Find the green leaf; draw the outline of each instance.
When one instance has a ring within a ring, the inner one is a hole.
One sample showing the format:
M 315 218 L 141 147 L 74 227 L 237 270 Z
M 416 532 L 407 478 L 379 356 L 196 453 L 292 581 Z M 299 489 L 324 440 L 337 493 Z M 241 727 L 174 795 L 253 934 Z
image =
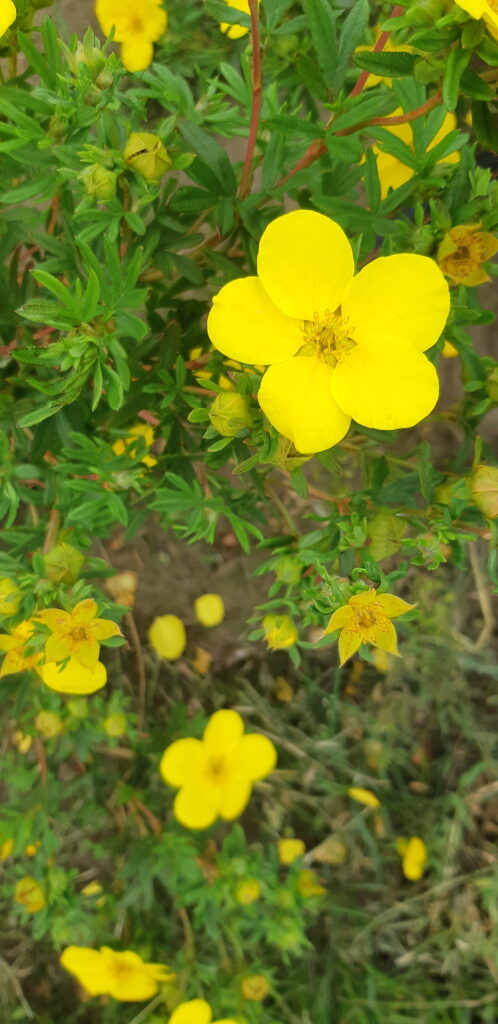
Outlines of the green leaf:
M 384 52 L 364 51 L 366 52 L 355 53 L 353 57 L 354 62 L 361 68 L 381 77 L 398 78 L 407 76 L 412 74 L 414 65 L 418 59 L 418 55 L 402 52 L 404 51 Z
M 124 399 L 124 389 L 121 381 L 117 373 L 111 367 L 107 366 L 104 369 L 106 396 L 109 405 L 113 410 L 117 410 L 123 405 Z
M 250 15 L 229 6 L 222 0 L 205 0 L 204 6 L 207 13 L 209 14 L 219 22 L 244 26 L 250 29 L 251 23 Z
M 462 92 L 466 95 L 474 99 L 483 100 L 489 100 L 493 99 L 494 95 L 493 91 L 488 83 L 486 82 L 470 68 L 466 68 L 462 74 L 460 83 Z
M 100 294 L 100 283 L 97 275 L 91 267 L 88 272 L 88 279 L 82 307 L 82 318 L 86 323 L 95 317 L 97 311 Z
M 469 62 L 472 55 L 470 51 L 466 51 L 459 46 L 451 51 L 446 63 L 442 86 L 443 102 L 447 110 L 454 111 L 456 108 L 460 92 L 460 81 L 463 73 Z
M 329 0 L 304 0 L 304 9 L 308 20 L 313 46 L 317 56 L 319 66 L 328 87 L 331 88 L 335 85 L 337 69 L 338 53 L 336 22 L 339 12 L 333 8 Z
M 371 148 L 367 148 L 365 155 L 365 174 L 364 178 L 365 184 L 365 189 L 370 210 L 377 213 L 381 200 L 381 188 L 377 165 L 377 160 Z
M 472 122 L 474 131 L 479 142 L 483 148 L 494 152 L 498 152 L 498 115 L 490 109 L 489 105 L 484 102 L 475 100 L 472 104 Z
M 364 37 L 369 18 L 370 8 L 369 0 L 356 0 L 341 26 L 340 38 L 335 78 L 335 87 L 341 87 L 349 58 Z
M 180 132 L 188 147 L 194 151 L 203 163 L 207 165 L 215 176 L 221 188 L 222 195 L 235 195 L 237 188 L 237 180 L 228 156 L 224 149 L 214 139 L 195 124 L 180 120 L 179 125 Z

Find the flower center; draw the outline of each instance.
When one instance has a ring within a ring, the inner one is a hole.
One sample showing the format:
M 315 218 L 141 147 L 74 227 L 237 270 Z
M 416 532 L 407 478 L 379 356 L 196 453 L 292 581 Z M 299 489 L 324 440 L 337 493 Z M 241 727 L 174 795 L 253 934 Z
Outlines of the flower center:
M 209 781 L 219 785 L 226 781 L 229 773 L 227 759 L 222 755 L 214 756 L 213 754 L 208 760 L 206 771 Z
M 83 643 L 88 642 L 89 638 L 89 633 L 88 628 L 84 625 L 78 625 L 69 630 L 69 634 L 70 640 L 74 643 Z
M 367 608 L 363 609 L 356 609 L 355 613 L 357 620 L 357 624 L 359 628 L 367 629 L 373 626 L 377 623 L 377 617 L 376 612 L 372 609 Z
M 311 348 L 320 360 L 332 366 L 336 366 L 355 346 L 355 342 L 351 337 L 353 330 L 349 325 L 348 318 L 343 318 L 339 309 L 333 313 L 326 309 L 323 317 L 315 311 L 313 321 L 305 321 L 303 329 L 305 337 L 305 350 Z

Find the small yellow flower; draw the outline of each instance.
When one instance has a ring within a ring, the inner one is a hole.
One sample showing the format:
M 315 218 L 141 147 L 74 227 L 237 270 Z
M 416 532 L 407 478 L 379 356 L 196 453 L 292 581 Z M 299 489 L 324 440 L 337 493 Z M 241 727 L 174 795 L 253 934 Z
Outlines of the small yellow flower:
M 194 605 L 195 615 L 198 621 L 204 626 L 209 628 L 217 626 L 223 621 L 225 614 L 225 608 L 223 600 L 220 595 L 213 593 L 207 593 L 197 598 Z
M 167 151 L 159 137 L 149 132 L 135 132 L 130 135 L 126 144 L 123 156 L 126 164 L 138 174 L 148 181 L 157 182 L 170 167 L 172 162 Z M 136 436 L 143 436 L 149 446 L 153 443 L 153 433 L 152 428 L 144 423 L 138 423 L 131 431 L 131 438 L 126 439 L 127 445 Z M 157 460 L 146 456 L 141 460 L 149 467 L 156 464 Z
M 249 905 L 259 899 L 261 895 L 261 885 L 257 879 L 249 879 L 239 883 L 235 892 L 235 898 L 238 903 L 242 905 Z
M 233 1019 L 222 1018 L 224 1020 L 212 1021 L 212 1010 L 209 1004 L 205 1001 L 201 999 L 197 999 L 181 1003 L 173 1012 L 167 1024 L 237 1024 Z
M 176 615 L 168 614 L 154 619 L 148 631 L 148 638 L 151 645 L 156 652 L 164 659 L 173 661 L 179 658 L 184 652 L 186 645 L 186 635 L 185 628 L 182 622 Z
M 119 456 L 125 453 L 131 458 L 135 457 L 137 448 L 134 444 L 135 439 L 142 438 L 146 446 L 150 448 L 154 441 L 154 434 L 151 426 L 147 424 L 139 422 L 130 429 L 126 438 L 120 438 L 116 440 L 112 447 L 113 453 Z M 157 460 L 148 454 L 141 456 L 141 461 L 147 468 L 151 468 L 157 464 Z
M 105 718 L 103 722 L 103 728 L 107 735 L 111 737 L 120 737 L 125 734 L 127 721 L 125 715 L 121 713 L 115 712 Z
M 298 632 L 291 618 L 287 615 L 275 615 L 271 614 L 264 617 L 262 623 L 265 639 L 269 650 L 284 649 L 295 644 L 298 638 Z
M 0 37 L 4 35 L 8 29 L 13 23 L 17 16 L 16 8 L 12 0 L 1 0 L 0 5 Z
M 375 794 L 371 791 L 365 788 L 359 787 L 350 787 L 348 790 L 348 795 L 354 800 L 369 807 L 376 808 L 380 806 L 380 802 Z
M 96 950 L 85 947 L 69 946 L 63 952 L 60 958 L 61 965 L 77 978 L 79 982 L 90 995 L 107 995 L 119 1001 L 144 1001 L 150 999 L 158 992 L 160 984 L 173 980 L 175 975 L 168 966 L 154 963 L 146 963 L 135 953 L 131 951 L 116 952 L 106 946 Z
M 64 726 L 62 721 L 58 715 L 50 711 L 45 711 L 41 710 L 35 718 L 35 725 L 37 730 L 47 739 L 53 738 L 63 731 Z
M 25 876 L 16 883 L 14 896 L 15 901 L 23 905 L 29 913 L 35 913 L 43 909 L 46 902 L 44 893 L 40 885 L 31 876 Z
M 495 0 L 455 0 L 458 6 L 468 13 L 473 18 L 477 20 L 482 18 L 490 32 L 498 40 L 498 5 Z
M 292 838 L 290 839 L 283 839 L 279 840 L 277 845 L 278 849 L 279 862 L 283 865 L 289 865 L 294 862 L 297 858 L 304 856 L 306 848 L 303 840 Z
M 100 652 L 100 642 L 109 638 L 122 635 L 119 626 L 111 620 L 97 618 L 97 605 L 94 599 L 90 598 L 79 602 L 70 613 L 56 608 L 46 609 L 38 613 L 35 618 L 47 626 L 52 631 L 45 644 L 46 661 L 58 663 L 71 659 L 92 673 L 96 670 Z
M 26 620 L 13 628 L 9 634 L 0 634 L 0 651 L 6 652 L 0 672 L 0 677 L 29 670 L 39 665 L 43 658 L 41 653 L 32 654 L 27 652 L 27 644 L 34 631 L 34 626 L 31 620 Z
M 82 895 L 89 897 L 97 896 L 101 894 L 103 890 L 103 888 L 101 884 L 95 881 L 92 881 L 85 886 L 81 891 Z
M 0 615 L 7 617 L 11 617 L 17 614 L 21 603 L 22 597 L 20 589 L 11 578 L 5 577 L 0 579 Z
M 270 991 L 270 987 L 267 978 L 261 974 L 256 974 L 244 978 L 241 983 L 241 992 L 244 998 L 248 1000 L 260 1002 L 266 998 Z
M 107 682 L 107 670 L 102 663 L 98 661 L 93 670 L 86 668 L 75 658 L 70 658 L 65 667 L 53 662 L 48 662 L 37 669 L 45 685 L 56 692 L 83 695 L 91 694 L 102 688 Z
M 432 411 L 440 389 L 435 368 L 423 353 L 437 342 L 447 318 L 450 300 L 448 285 L 434 260 L 415 254 L 392 255 L 370 261 L 355 277 L 352 247 L 341 227 L 328 217 L 310 210 L 296 210 L 272 220 L 260 239 L 257 266 L 259 275 L 232 280 L 215 296 L 208 320 L 208 333 L 213 345 L 227 356 L 249 363 L 268 365 L 257 398 L 269 422 L 303 454 L 312 454 L 329 448 L 344 439 L 352 419 L 366 427 L 391 430 L 415 425 Z
M 417 881 L 423 877 L 428 857 L 427 848 L 423 840 L 418 837 L 412 837 L 407 840 L 400 836 L 396 841 L 396 847 L 397 851 L 402 857 L 402 869 L 406 878 L 411 881 Z
M 212 715 L 201 740 L 192 738 L 180 739 L 169 746 L 163 755 L 160 766 L 161 775 L 166 783 L 179 789 L 174 805 L 174 813 L 179 822 L 189 829 L 206 829 L 220 816 L 225 820 L 234 820 L 242 814 L 249 800 L 254 782 L 264 778 L 274 770 L 277 756 L 273 744 L 265 737 L 259 734 L 244 735 L 244 724 L 240 714 L 231 710 L 221 710 Z
M 303 869 L 298 873 L 296 885 L 301 896 L 306 899 L 323 895 L 327 890 L 319 883 L 315 872 L 310 869 Z
M 36 840 L 35 842 L 27 845 L 24 850 L 24 855 L 31 857 L 35 857 L 42 844 L 40 840 Z
M 438 249 L 437 258 L 438 263 L 443 273 L 456 284 L 462 284 L 466 286 L 475 286 L 491 280 L 483 267 L 484 263 L 498 252 L 498 240 L 492 233 L 479 231 L 480 223 L 474 224 L 459 225 L 450 229 L 445 235 Z
M 358 650 L 362 643 L 369 643 L 394 655 L 398 655 L 396 635 L 391 619 L 410 611 L 414 606 L 393 595 L 387 594 L 377 594 L 376 590 L 372 589 L 355 595 L 349 599 L 348 603 L 334 612 L 324 632 L 324 636 L 340 629 L 339 646 L 340 664 L 341 666 Z
M 249 28 L 245 26 L 241 26 L 231 23 L 220 23 L 220 28 L 230 39 L 237 39 L 243 37 L 249 32 Z M 250 10 L 248 0 L 225 0 L 226 5 L 234 10 L 239 11 L 247 15 L 250 15 Z M 261 2 L 261 0 L 258 0 L 258 7 Z
M 445 340 L 442 352 L 442 356 L 445 358 L 454 358 L 459 355 L 458 351 L 454 345 L 449 341 Z
M 32 736 L 26 734 L 19 730 L 14 733 L 13 740 L 18 749 L 21 754 L 26 754 L 30 749 L 32 745 L 33 740 Z
M 9 858 L 13 850 L 14 846 L 14 839 L 10 837 L 3 841 L 0 845 L 0 862 L 2 862 Z
M 104 33 L 108 35 L 114 25 L 114 40 L 121 44 L 121 58 L 126 69 L 132 72 L 146 70 L 153 58 L 153 44 L 164 35 L 167 27 L 167 14 L 159 0 L 141 0 L 138 5 L 135 0 L 96 0 L 96 16 Z

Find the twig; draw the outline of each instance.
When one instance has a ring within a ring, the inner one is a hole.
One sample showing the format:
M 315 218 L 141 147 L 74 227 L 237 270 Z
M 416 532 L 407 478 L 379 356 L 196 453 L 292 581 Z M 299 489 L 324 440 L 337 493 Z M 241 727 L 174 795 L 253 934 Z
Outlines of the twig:
M 2 957 L 0 960 L 0 964 L 2 969 L 7 975 L 14 989 L 16 995 L 23 1008 L 25 1015 L 30 1019 L 34 1019 L 34 1014 L 23 993 L 20 983 L 12 966 Z
M 492 602 L 488 587 L 487 577 L 483 570 L 479 557 L 477 543 L 473 540 L 469 545 L 469 557 L 478 599 L 484 622 L 483 627 L 476 641 L 473 642 L 460 633 L 459 638 L 468 651 L 478 652 L 488 643 L 493 633 L 495 622 Z
M 60 522 L 60 512 L 56 509 L 51 509 L 49 516 L 49 521 L 46 533 L 45 540 L 42 551 L 45 556 L 52 548 L 55 542 L 57 534 L 59 530 Z
M 147 1018 L 160 1004 L 164 1002 L 164 997 L 162 993 L 160 993 L 143 1009 L 129 1021 L 129 1024 L 142 1024 Z
M 358 95 L 363 89 L 371 73 L 365 69 L 360 75 L 350 94 L 352 97 Z M 381 52 L 384 48 L 391 34 L 391 30 L 388 30 L 381 33 L 373 48 L 372 52 Z M 398 17 L 404 13 L 404 8 L 396 4 L 391 13 L 391 17 Z
M 135 654 L 138 677 L 138 730 L 142 731 L 144 723 L 146 696 L 146 674 L 142 648 L 138 632 L 132 612 L 130 611 L 125 615 L 125 620 L 129 630 Z
M 251 21 L 251 29 L 253 53 L 252 76 L 252 106 L 251 121 L 239 190 L 239 197 L 244 198 L 249 194 L 251 182 L 251 166 L 255 148 L 262 100 L 262 76 L 261 53 L 259 25 L 259 11 L 258 0 L 249 0 L 249 6 Z

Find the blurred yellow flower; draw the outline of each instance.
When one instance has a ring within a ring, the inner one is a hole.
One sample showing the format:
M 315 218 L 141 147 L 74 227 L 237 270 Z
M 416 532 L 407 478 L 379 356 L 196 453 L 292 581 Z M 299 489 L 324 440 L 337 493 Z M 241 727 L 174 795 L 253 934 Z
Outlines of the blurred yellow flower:
M 107 682 L 107 670 L 102 663 L 98 661 L 93 670 L 86 668 L 76 658 L 70 658 L 64 667 L 54 662 L 48 662 L 37 669 L 45 685 L 56 692 L 85 695 L 91 694 L 102 688 Z
M 306 848 L 303 840 L 295 838 L 284 839 L 279 840 L 277 845 L 279 861 L 281 865 L 289 865 L 294 862 L 297 858 L 304 856 Z
M 262 623 L 263 633 L 269 650 L 284 649 L 295 644 L 298 638 L 298 632 L 291 618 L 287 615 L 277 615 L 271 614 L 264 617 Z
M 288 681 L 282 676 L 277 676 L 274 681 L 274 689 L 275 697 L 280 701 L 284 703 L 291 703 L 294 697 L 294 692 Z
M 24 850 L 24 855 L 31 857 L 35 857 L 42 844 L 40 840 L 36 840 L 35 842 L 27 845 Z
M 31 876 L 25 876 L 16 883 L 14 896 L 15 901 L 23 905 L 29 913 L 35 913 L 43 909 L 46 902 L 44 893 L 40 885 Z
M 394 655 L 398 655 L 396 635 L 391 619 L 410 611 L 414 606 L 393 595 L 387 594 L 377 594 L 377 590 L 371 589 L 350 597 L 346 605 L 342 606 L 333 613 L 323 635 L 327 635 L 340 629 L 339 646 L 340 664 L 341 666 L 358 650 L 362 643 L 370 643 Z
M 194 607 L 196 619 L 204 626 L 209 628 L 217 626 L 223 621 L 225 614 L 225 608 L 223 600 L 220 595 L 213 593 L 208 593 L 198 597 L 195 601 Z
M 242 905 L 249 905 L 259 899 L 261 895 L 261 885 L 257 879 L 249 879 L 238 883 L 235 893 L 235 898 L 238 903 Z
M 0 37 L 3 36 L 16 19 L 17 13 L 16 8 L 12 0 L 1 0 L 0 5 Z
M 205 1001 L 201 999 L 197 999 L 181 1003 L 173 1012 L 167 1024 L 237 1024 L 234 1020 L 225 1018 L 217 1021 L 212 1021 L 212 1010 L 209 1004 Z
M 247 1000 L 261 1002 L 270 993 L 270 987 L 267 978 L 261 974 L 256 974 L 244 978 L 241 983 L 241 990 L 243 997 Z
M 154 619 L 148 630 L 148 638 L 151 645 L 156 652 L 164 659 L 173 661 L 179 658 L 184 652 L 186 645 L 186 632 L 182 621 L 176 615 L 168 614 Z
M 162 37 L 167 27 L 167 14 L 160 0 L 140 0 L 139 4 L 134 0 L 96 0 L 96 16 L 104 33 L 108 35 L 114 25 L 115 31 L 114 38 L 115 42 L 121 43 L 121 58 L 126 69 L 132 72 L 141 71 L 147 68 L 153 59 L 153 43 Z
M 443 358 L 454 358 L 458 356 L 458 351 L 454 345 L 450 341 L 446 340 L 443 347 L 442 354 Z
M 80 893 L 87 897 L 96 896 L 102 894 L 103 888 L 101 884 L 95 881 L 93 881 L 84 886 Z
M 21 591 L 11 578 L 5 577 L 0 579 L 0 615 L 10 617 L 16 615 L 20 606 L 22 598 Z
M 462 284 L 466 286 L 476 286 L 492 280 L 482 265 L 498 252 L 498 239 L 491 233 L 479 230 L 481 225 L 477 223 L 460 225 L 451 228 L 444 236 L 437 253 L 437 261 L 443 274 L 456 284 Z
M 37 715 L 35 719 L 35 727 L 46 739 L 53 738 L 63 731 L 64 726 L 62 721 L 58 715 L 50 711 L 41 710 Z
M 10 857 L 14 847 L 14 838 L 9 837 L 0 844 L 0 862 L 4 861 Z
M 421 879 L 425 871 L 428 855 L 427 848 L 423 840 L 418 837 L 412 837 L 408 840 L 400 836 L 396 841 L 396 847 L 397 851 L 402 857 L 402 867 L 403 873 L 408 880 L 417 881 Z
M 380 802 L 376 795 L 370 790 L 360 787 L 350 787 L 348 790 L 348 795 L 354 800 L 369 807 L 376 808 L 380 806 Z
M 124 735 L 126 731 L 127 720 L 125 715 L 121 713 L 115 712 L 106 717 L 103 722 L 103 728 L 107 735 L 111 737 L 120 737 Z
M 310 869 L 302 869 L 297 876 L 297 888 L 301 896 L 306 899 L 323 895 L 327 890 L 319 883 L 315 872 Z
M 249 32 L 249 28 L 245 26 L 241 26 L 231 23 L 221 23 L 220 28 L 230 39 L 237 39 L 243 37 Z M 239 11 L 247 15 L 251 14 L 250 11 L 248 0 L 225 0 L 226 5 L 236 11 Z M 258 0 L 258 7 L 262 1 Z
M 96 950 L 85 947 L 69 946 L 63 952 L 59 960 L 65 969 L 76 977 L 79 982 L 90 995 L 107 995 L 119 1001 L 144 1001 L 150 999 L 158 992 L 161 983 L 174 980 L 175 974 L 165 965 L 144 962 L 136 953 L 130 951 L 116 952 L 106 946 Z
M 26 734 L 19 730 L 17 730 L 13 736 L 13 741 L 16 746 L 21 754 L 27 753 L 30 749 L 32 745 L 33 740 L 32 735 Z
M 97 618 L 97 603 L 92 597 L 78 603 L 70 613 L 58 608 L 46 609 L 38 613 L 34 618 L 49 627 L 51 634 L 45 643 L 45 654 L 48 663 L 59 663 L 70 659 L 92 673 L 96 670 L 100 652 L 100 642 L 109 638 L 122 635 L 119 626 L 111 620 Z M 73 691 L 69 692 L 89 692 L 91 691 Z
M 455 0 L 456 4 L 465 11 L 473 18 L 477 20 L 482 18 L 490 32 L 498 40 L 498 5 L 495 0 Z
M 254 782 L 264 778 L 274 770 L 277 757 L 273 744 L 265 737 L 259 734 L 244 735 L 244 722 L 237 712 L 230 710 L 220 710 L 213 715 L 205 729 L 202 740 L 192 738 L 180 739 L 167 747 L 160 764 L 160 772 L 166 783 L 179 789 L 174 805 L 174 813 L 178 821 L 188 829 L 207 829 L 220 816 L 225 820 L 234 820 L 243 812 L 249 800 Z
M 43 653 L 27 654 L 27 644 L 34 631 L 34 626 L 31 620 L 26 620 L 13 628 L 9 634 L 0 634 L 0 651 L 6 652 L 0 671 L 0 677 L 29 670 L 37 666 L 43 659 Z

